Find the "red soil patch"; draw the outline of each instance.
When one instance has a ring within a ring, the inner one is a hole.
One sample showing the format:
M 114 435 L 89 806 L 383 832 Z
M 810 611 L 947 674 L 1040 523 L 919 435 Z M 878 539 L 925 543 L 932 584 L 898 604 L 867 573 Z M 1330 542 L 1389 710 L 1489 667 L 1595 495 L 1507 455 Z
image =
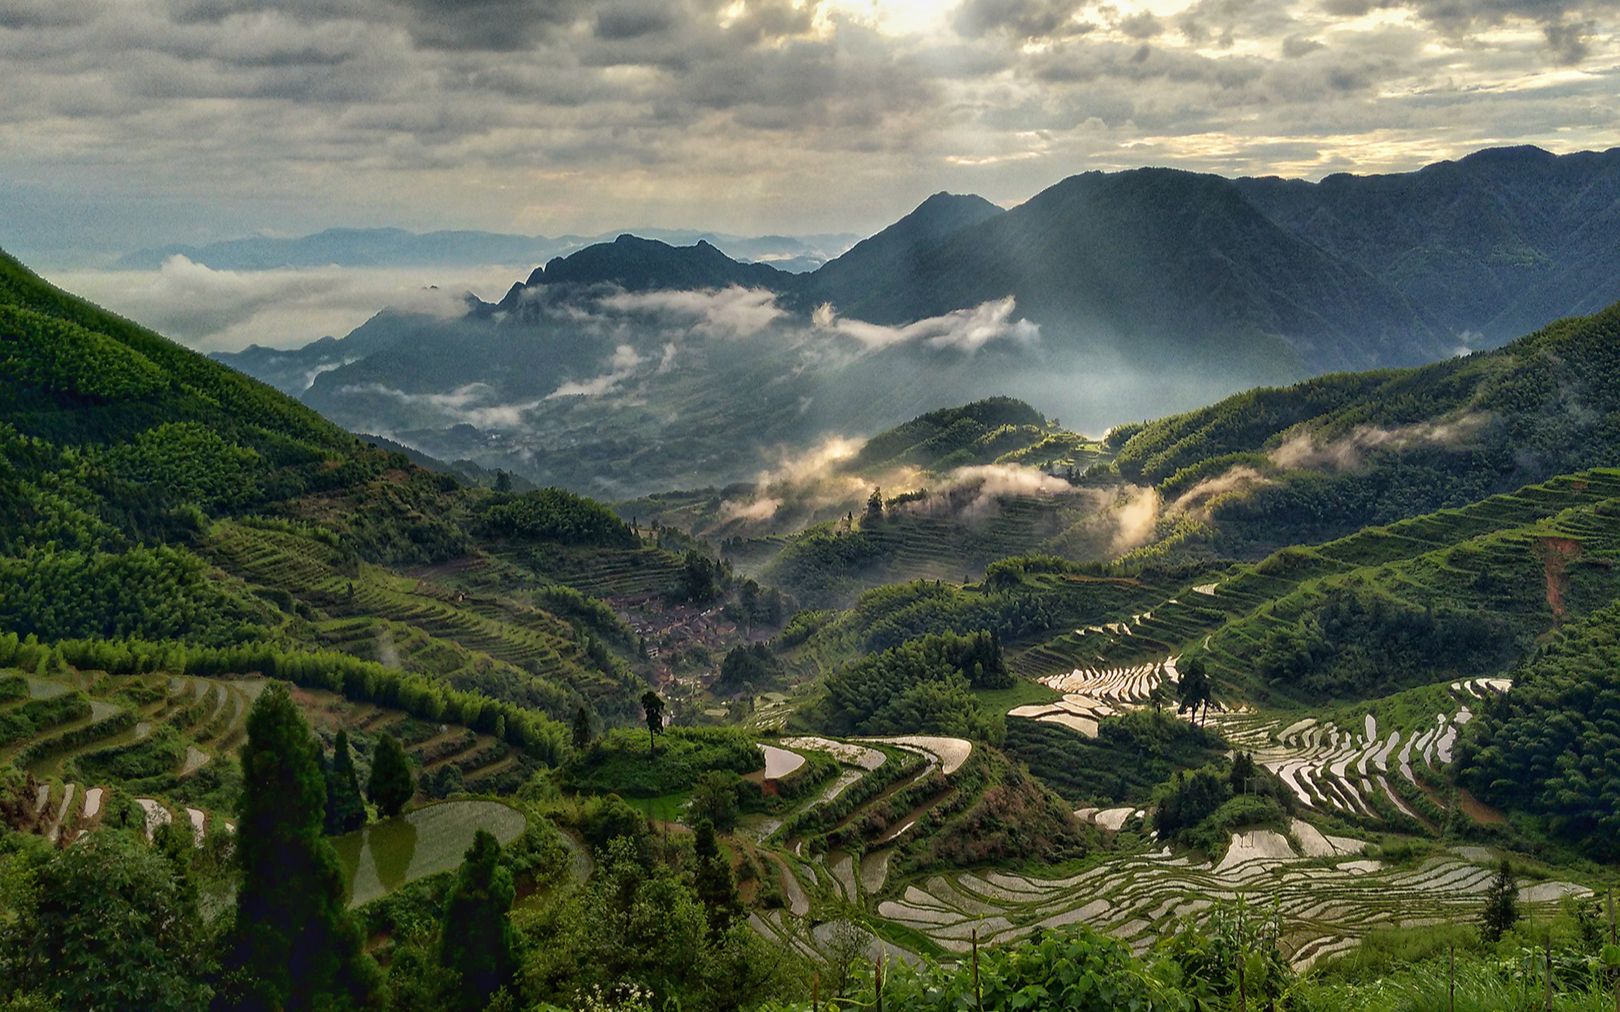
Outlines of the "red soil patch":
M 1458 806 L 1464 814 L 1476 822 L 1488 825 L 1498 825 L 1505 824 L 1507 820 L 1501 812 L 1475 798 L 1470 792 L 1460 786 L 1456 791 Z
M 1537 541 L 1537 552 L 1543 563 L 1546 588 L 1546 600 L 1556 619 L 1561 622 L 1566 614 L 1564 595 L 1567 585 L 1567 568 L 1569 563 L 1581 555 L 1582 547 L 1580 542 L 1572 539 L 1548 537 Z

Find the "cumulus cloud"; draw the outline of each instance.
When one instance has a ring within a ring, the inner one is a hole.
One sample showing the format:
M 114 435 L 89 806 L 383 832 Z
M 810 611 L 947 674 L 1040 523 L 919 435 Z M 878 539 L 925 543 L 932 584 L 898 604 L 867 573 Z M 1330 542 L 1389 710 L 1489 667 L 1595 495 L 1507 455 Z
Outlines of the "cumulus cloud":
M 788 511 L 801 517 L 816 511 L 858 502 L 870 491 L 869 479 L 848 472 L 844 468 L 859 452 L 866 442 L 862 439 L 834 434 L 802 450 L 781 450 L 774 466 L 761 471 L 745 494 L 723 500 L 720 509 L 722 518 L 752 524 L 760 524 L 777 518 Z
M 1038 325 L 1022 318 L 1014 320 L 1015 299 L 1010 296 L 901 326 L 887 326 L 838 316 L 833 307 L 825 304 L 815 310 L 811 323 L 817 330 L 849 338 L 870 350 L 908 344 L 943 350 L 953 350 L 971 354 L 994 342 L 1030 345 L 1037 343 L 1040 335 Z
M 432 270 L 328 268 L 275 270 L 258 272 L 215 270 L 178 255 L 169 258 L 158 271 L 46 271 L 51 281 L 161 332 L 204 350 L 236 350 L 252 343 L 276 348 L 300 346 L 322 336 L 346 334 L 386 306 L 448 319 L 466 312 L 465 292 L 498 293 L 514 272 L 511 267 Z
M 1154 532 L 1159 516 L 1159 497 L 1156 491 L 1149 487 L 1133 487 L 1126 489 L 1112 512 L 1115 529 L 1111 550 L 1113 554 L 1122 554 L 1147 542 Z
M 720 511 L 722 519 L 756 523 L 767 521 L 776 516 L 785 501 L 781 497 L 761 496 L 746 500 L 729 499 L 722 501 Z
M 1201 480 L 1177 496 L 1169 511 L 1177 514 L 1198 513 L 1205 514 L 1222 498 L 1230 494 L 1239 493 L 1269 483 L 1270 479 L 1252 467 L 1238 465 L 1214 477 Z

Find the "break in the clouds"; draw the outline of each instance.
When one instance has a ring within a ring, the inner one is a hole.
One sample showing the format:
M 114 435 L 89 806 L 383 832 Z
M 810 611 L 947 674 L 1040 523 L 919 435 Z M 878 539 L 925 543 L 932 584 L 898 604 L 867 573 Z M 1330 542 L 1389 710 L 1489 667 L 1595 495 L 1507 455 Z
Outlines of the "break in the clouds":
M 884 0 L 0 0 L 0 176 L 0 198 L 86 234 L 104 228 L 152 242 L 205 240 L 265 227 L 289 233 L 335 222 L 553 233 L 638 225 L 692 225 L 745 232 L 873 229 L 939 188 L 977 192 L 1009 204 L 1074 171 L 1154 163 L 1226 172 L 1311 175 L 1407 168 L 1497 142 L 1537 142 L 1555 150 L 1610 146 L 1620 113 L 1620 5 L 1604 0 Z M 77 215 L 91 201 L 105 213 Z

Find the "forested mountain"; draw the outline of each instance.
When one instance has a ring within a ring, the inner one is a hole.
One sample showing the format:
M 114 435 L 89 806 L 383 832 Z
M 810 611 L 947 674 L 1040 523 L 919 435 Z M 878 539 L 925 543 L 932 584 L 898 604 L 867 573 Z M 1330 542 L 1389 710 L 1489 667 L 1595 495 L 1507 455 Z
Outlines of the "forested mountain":
M 1496 350 L 1413 369 L 1327 376 L 1290 387 L 1249 391 L 1197 411 L 1115 430 L 1108 440 L 1119 447 L 1114 464 L 1122 478 L 1154 486 L 1167 506 L 1208 518 L 1223 552 L 1242 554 L 1334 536 L 1440 507 L 1456 506 L 1574 469 L 1620 465 L 1620 309 L 1620 303 L 1595 315 L 1562 320 Z
M 1497 344 L 1565 315 L 1594 313 L 1620 298 L 1620 247 L 1613 238 L 1620 221 L 1620 149 L 1555 156 L 1537 147 L 1487 149 L 1456 161 L 1440 162 L 1415 172 L 1374 176 L 1335 174 L 1315 183 L 1271 177 L 1235 180 L 1237 190 L 1273 222 L 1321 250 L 1378 278 L 1474 347 Z
M 730 286 L 771 288 L 785 273 L 767 265 L 739 263 L 703 239 L 690 246 L 679 247 L 660 241 L 623 234 L 610 243 L 593 245 L 565 257 L 557 257 L 532 273 L 523 285 L 515 286 L 499 305 L 509 311 L 520 308 L 528 292 L 540 286 L 608 285 L 630 292 L 726 288 Z
M 10 634 L 47 641 L 127 641 L 133 665 L 178 643 L 223 652 L 198 664 L 230 664 L 233 650 L 319 671 L 345 668 L 336 655 L 298 660 L 304 654 L 333 648 L 370 661 L 387 654 L 406 671 L 430 676 L 439 688 L 471 691 L 495 706 L 528 706 L 553 717 L 511 718 L 511 733 L 550 736 L 581 702 L 608 714 L 626 711 L 636 683 L 627 631 L 574 595 L 547 596 L 558 581 L 531 567 L 507 588 L 469 595 L 425 578 L 400 583 L 393 567 L 434 565 L 473 554 L 494 565 L 492 552 L 563 540 L 586 552 L 657 557 L 600 506 L 562 493 L 480 493 L 361 442 L 280 393 L 47 285 L 9 257 L 0 263 L 6 399 L 0 409 L 0 555 L 0 622 Z
M 384 312 L 348 336 L 287 351 L 253 349 L 220 358 L 295 395 L 351 429 L 381 433 L 443 459 L 465 459 L 612 497 L 740 481 L 826 436 L 876 433 L 919 413 L 995 395 L 1015 395 L 1078 430 L 1096 432 L 1144 411 L 1175 412 L 1242 390 L 1338 370 L 1414 365 L 1490 346 L 1571 313 L 1592 312 L 1620 298 L 1610 227 L 1619 211 L 1615 152 L 1554 156 L 1536 149 L 1501 149 L 1403 174 L 1302 181 L 1239 179 L 1159 169 L 1073 175 L 1006 212 L 975 196 L 934 194 L 910 214 L 809 274 L 735 260 L 707 241 L 688 246 L 626 235 L 549 260 L 494 305 L 473 299 L 458 320 Z M 649 458 L 635 452 L 659 427 L 702 417 L 702 427 L 665 433 L 678 449 Z
M 860 304 L 860 293 L 878 278 L 889 278 L 909 269 L 917 269 L 931 250 L 957 232 L 1001 215 L 1003 209 L 976 195 L 956 195 L 940 191 L 923 201 L 916 209 L 889 226 L 855 245 L 804 280 L 798 293 L 801 299 L 830 301 L 845 312 L 864 319 L 871 318 Z
M 1282 230 L 1244 200 L 1231 181 L 1219 177 L 1145 168 L 1125 173 L 1086 173 L 1060 182 L 1006 213 L 942 237 L 928 249 L 898 258 L 879 270 L 869 268 L 825 290 L 826 297 L 852 315 L 884 323 L 902 323 L 1010 295 L 1051 341 L 1080 344 L 1098 352 L 1127 348 L 1150 364 L 1194 362 L 1206 367 L 1241 359 L 1257 376 L 1267 358 L 1305 374 L 1331 369 L 1417 362 L 1441 355 L 1445 346 L 1435 325 L 1406 300 L 1358 267 L 1347 265 Z M 805 280 L 807 285 L 838 270 L 837 260 Z

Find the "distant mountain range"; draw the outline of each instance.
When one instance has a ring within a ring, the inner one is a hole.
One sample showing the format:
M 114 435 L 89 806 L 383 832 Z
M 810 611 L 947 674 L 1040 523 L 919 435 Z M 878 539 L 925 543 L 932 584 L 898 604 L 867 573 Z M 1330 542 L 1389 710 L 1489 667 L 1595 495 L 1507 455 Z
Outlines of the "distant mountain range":
M 739 259 L 706 239 L 683 246 L 628 234 L 552 258 L 493 305 L 469 297 L 467 315 L 450 321 L 386 311 L 342 340 L 324 340 L 293 352 L 255 348 L 219 358 L 293 393 L 352 429 L 381 433 L 448 460 L 469 460 L 608 494 L 729 481 L 758 468 L 766 447 L 800 445 L 831 432 L 872 432 L 929 409 L 997 394 L 1020 397 L 1072 427 L 1095 431 L 1115 422 L 1197 406 L 1239 389 L 1338 371 L 1418 364 L 1497 344 L 1560 316 L 1591 312 L 1620 298 L 1620 150 L 1559 156 L 1532 148 L 1508 147 L 1394 176 L 1332 176 L 1316 183 L 1150 169 L 1073 175 L 1008 211 L 974 195 L 935 194 L 902 219 L 813 271 L 799 274 Z
M 181 255 L 192 261 L 218 270 L 259 270 L 334 266 L 347 267 L 443 267 L 535 263 L 612 239 L 616 233 L 549 237 L 462 230 L 418 233 L 396 228 L 336 228 L 309 235 L 285 238 L 254 236 L 199 245 L 172 244 L 133 251 L 116 260 L 115 269 L 156 270 L 172 256 Z M 674 244 L 711 243 L 739 260 L 768 262 L 789 273 L 813 270 L 849 247 L 859 236 L 849 234 L 741 236 L 691 230 L 643 229 L 638 234 Z

